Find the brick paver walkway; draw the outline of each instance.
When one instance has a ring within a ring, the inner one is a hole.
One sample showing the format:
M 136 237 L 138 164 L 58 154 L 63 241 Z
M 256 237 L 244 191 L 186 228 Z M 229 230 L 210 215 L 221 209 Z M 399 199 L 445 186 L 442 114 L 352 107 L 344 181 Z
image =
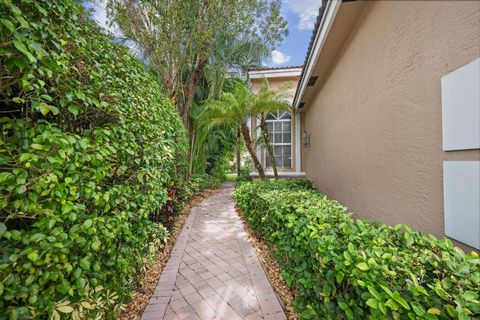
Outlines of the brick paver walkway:
M 244 319 L 267 319 L 278 320 L 287 319 L 253 248 L 250 243 L 239 218 L 234 211 L 231 185 L 225 185 L 224 190 L 204 201 L 198 206 L 193 208 L 173 249 L 169 260 L 162 273 L 155 292 L 144 312 L 141 320 L 180 319 L 223 319 L 227 320 Z

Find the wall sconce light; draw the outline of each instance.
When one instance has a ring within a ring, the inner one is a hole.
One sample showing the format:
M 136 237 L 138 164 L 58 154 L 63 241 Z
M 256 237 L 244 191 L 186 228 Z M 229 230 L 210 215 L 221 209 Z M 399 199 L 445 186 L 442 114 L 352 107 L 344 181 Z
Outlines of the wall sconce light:
M 304 131 L 302 137 L 302 143 L 304 147 L 305 148 L 309 148 L 310 144 L 310 138 L 309 133 L 308 135 L 306 131 Z

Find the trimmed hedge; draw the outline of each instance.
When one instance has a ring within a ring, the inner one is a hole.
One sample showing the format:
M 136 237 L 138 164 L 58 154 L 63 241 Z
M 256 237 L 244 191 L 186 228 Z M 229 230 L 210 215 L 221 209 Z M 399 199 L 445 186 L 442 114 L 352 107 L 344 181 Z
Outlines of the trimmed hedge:
M 308 182 L 280 181 L 238 184 L 233 195 L 237 204 L 253 227 L 260 232 L 273 249 L 283 268 L 282 277 L 298 294 L 294 306 L 303 319 L 471 319 L 480 317 L 479 293 L 480 289 L 480 259 L 476 253 L 466 254 L 447 239 L 437 239 L 433 236 L 414 231 L 404 225 L 391 226 L 356 219 L 339 203 L 328 198 L 310 187 Z
M 186 135 L 179 117 L 154 76 L 147 72 L 143 64 L 128 53 L 128 49 L 117 44 L 98 27 L 73 0 L 48 0 L 22 1 L 0 0 L 0 99 L 1 103 L 0 138 L 0 319 L 114 318 L 120 306 L 136 285 L 138 272 L 144 263 L 153 257 L 169 234 L 161 224 L 152 221 L 151 216 L 160 214 L 172 188 L 172 181 L 181 181 L 176 171 L 185 157 Z

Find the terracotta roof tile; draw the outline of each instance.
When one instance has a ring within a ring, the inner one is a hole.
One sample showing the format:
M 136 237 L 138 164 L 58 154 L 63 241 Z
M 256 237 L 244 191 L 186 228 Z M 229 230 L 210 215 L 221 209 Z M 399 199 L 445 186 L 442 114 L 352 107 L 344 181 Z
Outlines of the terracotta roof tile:
M 308 59 L 313 48 L 313 44 L 320 25 L 321 21 L 323 17 L 328 0 L 324 0 L 323 2 L 322 0 L 322 5 L 319 9 L 319 13 L 317 17 L 315 25 L 311 36 L 310 41 L 305 58 L 304 62 L 304 66 L 306 66 Z M 300 83 L 304 75 L 305 69 L 306 68 L 303 68 L 301 73 L 299 82 L 298 82 L 294 98 L 298 95 L 298 92 L 300 87 Z

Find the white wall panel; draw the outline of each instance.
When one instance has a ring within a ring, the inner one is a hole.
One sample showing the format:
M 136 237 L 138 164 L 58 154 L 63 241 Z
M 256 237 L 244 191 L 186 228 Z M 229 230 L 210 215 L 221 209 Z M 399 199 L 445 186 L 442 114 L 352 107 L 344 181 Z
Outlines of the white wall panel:
M 444 206 L 445 234 L 449 237 L 471 246 L 480 250 L 480 161 L 443 161 L 444 189 Z
M 451 150 L 480 149 L 480 58 L 471 62 L 442 77 L 441 81 L 442 93 L 442 110 L 443 132 L 443 150 L 447 151 Z

